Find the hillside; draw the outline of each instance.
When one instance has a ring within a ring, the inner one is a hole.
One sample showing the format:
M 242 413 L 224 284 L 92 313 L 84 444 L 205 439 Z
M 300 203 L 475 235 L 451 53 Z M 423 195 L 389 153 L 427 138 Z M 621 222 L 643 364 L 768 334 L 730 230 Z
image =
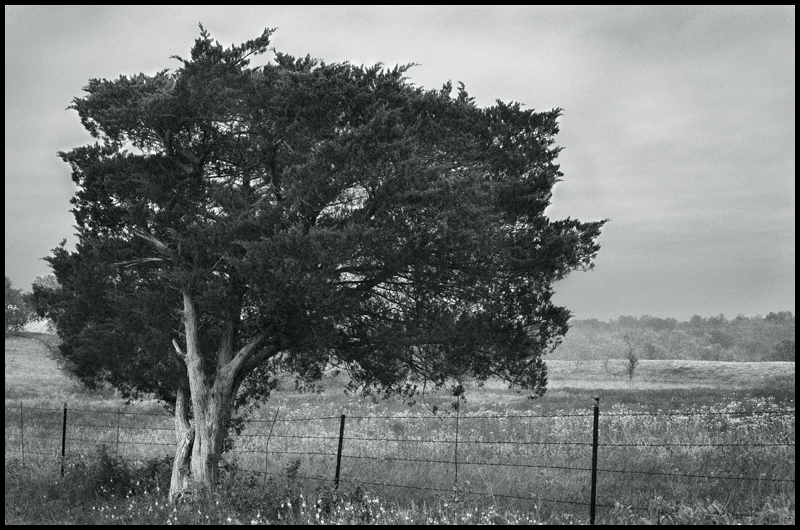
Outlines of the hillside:
M 35 398 L 58 400 L 81 390 L 80 384 L 70 379 L 58 366 L 53 354 L 48 347 L 55 349 L 56 341 L 55 337 L 42 333 L 22 333 L 16 336 L 6 337 L 5 342 L 5 399 L 22 400 Z

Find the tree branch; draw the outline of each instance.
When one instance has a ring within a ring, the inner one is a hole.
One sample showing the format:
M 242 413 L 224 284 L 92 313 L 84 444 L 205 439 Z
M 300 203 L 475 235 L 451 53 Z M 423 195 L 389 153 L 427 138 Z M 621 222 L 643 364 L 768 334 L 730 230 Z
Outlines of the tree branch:
M 172 342 L 176 352 L 177 356 L 185 363 L 187 362 L 186 355 L 181 349 L 178 343 L 174 338 Z
M 143 263 L 157 261 L 163 261 L 163 258 L 149 257 L 147 258 L 142 258 L 134 260 L 122 262 L 118 262 L 113 265 L 121 266 L 130 267 L 132 266 Z
M 132 231 L 134 235 L 139 237 L 151 243 L 158 249 L 164 252 L 168 251 L 168 245 L 158 239 L 154 236 L 150 234 L 137 229 L 133 227 Z

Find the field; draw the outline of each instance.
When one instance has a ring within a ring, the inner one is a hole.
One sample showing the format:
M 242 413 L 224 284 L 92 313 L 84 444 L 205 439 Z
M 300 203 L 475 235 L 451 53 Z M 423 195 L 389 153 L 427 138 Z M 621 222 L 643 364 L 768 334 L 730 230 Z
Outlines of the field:
M 323 393 L 297 393 L 287 380 L 263 407 L 252 412 L 226 458 L 221 496 L 203 508 L 166 505 L 163 486 L 168 477 L 172 422 L 155 401 L 127 405 L 110 391 L 90 394 L 62 373 L 50 353 L 54 338 L 43 334 L 24 334 L 6 339 L 6 522 L 58 523 L 349 522 L 432 523 L 584 523 L 588 521 L 594 396 L 600 397 L 597 497 L 597 523 L 694 522 L 794 523 L 794 438 L 795 376 L 793 363 L 735 363 L 700 361 L 642 361 L 631 380 L 622 361 L 550 361 L 548 393 L 535 402 L 497 382 L 471 387 L 456 411 L 447 392 L 430 392 L 411 407 L 398 400 L 377 401 L 343 394 L 341 376 L 325 379 Z M 59 477 L 62 403 L 69 408 L 65 476 Z M 346 416 L 339 490 L 332 489 L 341 414 Z M 20 462 L 21 423 L 24 427 L 25 469 Z

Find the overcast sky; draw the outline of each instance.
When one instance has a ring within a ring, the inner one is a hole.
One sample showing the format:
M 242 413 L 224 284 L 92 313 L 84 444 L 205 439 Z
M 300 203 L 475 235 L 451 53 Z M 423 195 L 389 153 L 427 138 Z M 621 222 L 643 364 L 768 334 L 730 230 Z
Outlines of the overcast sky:
M 68 168 L 55 153 L 91 142 L 74 111 L 64 110 L 90 80 L 178 67 L 171 55 L 186 56 L 199 32 L 198 21 L 225 46 L 258 37 L 265 27 L 278 27 L 271 44 L 289 54 L 362 64 L 419 64 L 408 73 L 413 83 L 429 88 L 462 81 L 480 106 L 513 99 L 537 110 L 564 108 L 557 144 L 565 148 L 559 159 L 565 176 L 555 187 L 550 218 L 572 217 L 587 221 L 611 218 L 599 240 L 601 247 L 593 272 L 577 272 L 555 286 L 557 301 L 572 310 L 576 318 L 612 319 L 624 314 L 687 319 L 693 315 L 753 315 L 795 308 L 795 7 L 542 8 L 538 7 L 197 7 L 5 6 L 5 275 L 26 292 L 36 277 L 50 273 L 43 257 L 63 239 L 75 245 L 69 200 L 75 191 Z

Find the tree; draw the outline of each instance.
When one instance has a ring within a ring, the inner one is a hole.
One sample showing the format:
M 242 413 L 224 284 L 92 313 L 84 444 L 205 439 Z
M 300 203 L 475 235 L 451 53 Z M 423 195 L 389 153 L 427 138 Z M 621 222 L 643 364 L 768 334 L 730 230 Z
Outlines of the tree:
M 31 306 L 30 296 L 23 294 L 20 290 L 12 288 L 10 279 L 5 276 L 5 333 L 23 330 L 26 324 L 32 320 L 35 316 Z
M 47 316 L 49 306 L 48 302 L 53 296 L 57 296 L 61 288 L 56 278 L 52 273 L 48 275 L 36 277 L 32 285 L 32 292 L 29 298 L 32 311 L 37 318 L 44 320 L 48 333 L 55 333 L 55 324 L 53 320 Z
M 795 339 L 784 339 L 773 347 L 773 360 L 791 362 L 795 362 Z
M 404 75 L 411 65 L 390 68 L 333 64 L 279 53 L 264 67 L 249 68 L 249 57 L 266 52 L 273 29 L 242 45 L 223 48 L 202 28 L 188 59 L 175 71 L 91 81 L 71 106 L 98 143 L 61 153 L 79 189 L 72 200 L 78 239 L 75 253 L 59 246 L 48 259 L 62 289 L 40 294 L 63 339 L 62 351 L 82 379 L 92 384 L 110 383 L 127 393 L 154 392 L 175 409 L 177 441 L 171 496 L 191 486 L 204 490 L 214 486 L 224 437 L 235 400 L 269 392 L 269 374 L 281 367 L 313 382 L 330 366 L 348 370 L 354 387 L 366 392 L 414 392 L 415 385 L 458 385 L 463 379 L 496 376 L 541 396 L 547 383 L 542 355 L 553 349 L 567 330 L 569 311 L 552 303 L 552 283 L 576 269 L 589 269 L 599 248 L 596 240 L 605 221 L 550 220 L 544 213 L 560 174 L 554 142 L 560 109 L 538 113 L 514 103 L 478 108 L 462 84 L 453 98 L 451 84 L 430 92 L 412 85 Z
M 642 348 L 642 330 L 637 327 L 625 327 L 618 331 L 619 337 L 625 345 L 625 358 L 627 363 L 624 368 L 630 379 L 632 379 L 636 369 L 640 362 L 641 356 L 640 352 Z

